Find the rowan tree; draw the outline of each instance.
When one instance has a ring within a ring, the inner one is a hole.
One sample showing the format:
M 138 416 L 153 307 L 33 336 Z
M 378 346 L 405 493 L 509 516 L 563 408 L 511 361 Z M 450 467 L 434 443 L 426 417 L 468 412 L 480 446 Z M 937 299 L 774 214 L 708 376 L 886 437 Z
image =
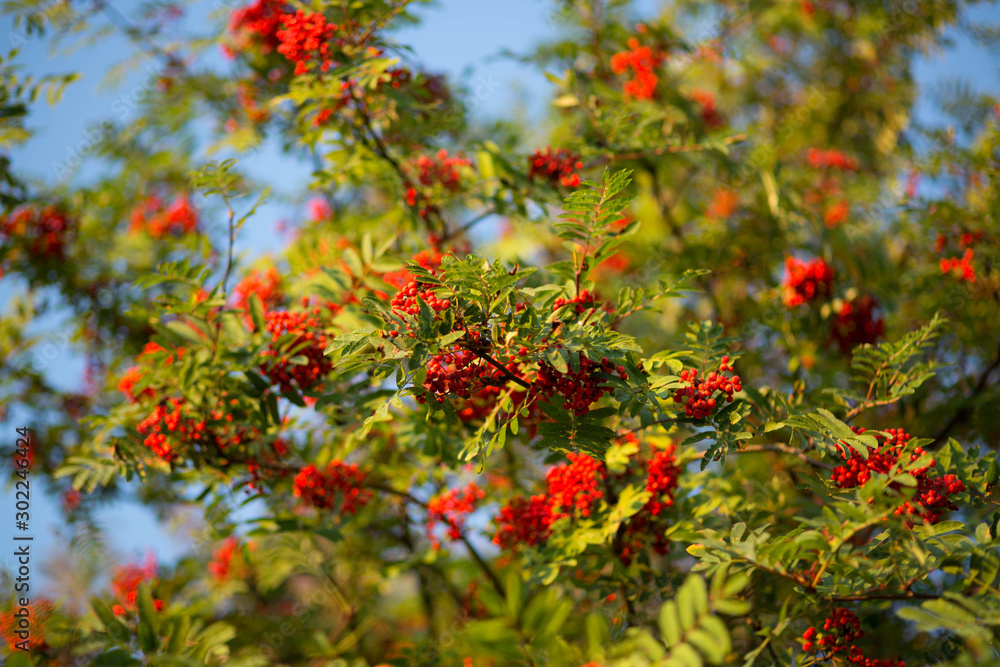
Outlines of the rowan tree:
M 0 270 L 11 291 L 0 320 L 0 411 L 30 431 L 6 455 L 15 482 L 43 479 L 61 498 L 89 599 L 36 600 L 30 651 L 19 650 L 12 604 L 0 623 L 9 665 L 851 665 L 996 665 L 1000 606 L 997 482 L 1000 439 L 1000 101 L 956 83 L 942 90 L 944 123 L 920 123 L 914 61 L 957 35 L 996 47 L 996 30 L 969 18 L 970 2 L 676 1 L 643 16 L 627 2 L 551 1 L 554 39 L 521 57 L 551 81 L 551 110 L 542 126 L 475 114 L 463 84 L 424 69 L 394 30 L 419 20 L 422 2 L 377 0 L 264 0 L 211 6 L 147 2 L 126 19 L 106 2 L 27 2 L 7 3 L 16 28 L 59 44 L 116 34 L 132 45 L 126 62 L 156 69 L 157 82 L 125 121 L 115 121 L 72 177 L 37 182 L 2 160 Z M 165 518 L 192 511 L 204 519 L 193 551 L 174 563 L 136 562 L 105 569 L 94 512 L 132 495 Z M 246 157 L 274 144 L 316 167 L 292 197 L 301 212 L 286 246 L 252 257 L 242 243 L 273 200 L 267 176 L 248 176 Z M 3 61 L 5 149 L 28 138 L 36 95 L 72 84 L 74 75 L 26 80 L 13 54 Z M 86 360 L 86 378 L 74 391 L 35 359 L 54 316 L 72 353 Z

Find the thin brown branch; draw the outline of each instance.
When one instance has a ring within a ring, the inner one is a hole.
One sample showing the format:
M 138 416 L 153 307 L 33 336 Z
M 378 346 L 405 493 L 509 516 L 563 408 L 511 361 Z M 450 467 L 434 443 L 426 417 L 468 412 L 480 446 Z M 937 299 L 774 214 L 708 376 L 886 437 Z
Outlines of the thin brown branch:
M 825 598 L 832 602 L 849 602 L 873 600 L 926 600 L 937 599 L 941 596 L 934 594 L 921 594 L 908 591 L 892 593 L 881 592 L 863 593 L 845 596 L 832 596 Z
M 593 161 L 586 167 L 592 167 L 619 161 L 636 160 L 668 154 L 695 152 L 711 148 L 704 143 L 674 145 L 651 149 L 624 149 L 620 152 L 614 151 Z M 723 139 L 721 143 L 728 145 L 746 140 L 747 136 L 744 132 Z
M 809 456 L 803 452 L 803 451 L 782 443 L 772 443 L 774 444 L 751 445 L 728 453 L 732 455 L 745 454 L 763 452 L 772 452 L 788 454 L 794 456 L 803 462 L 811 466 L 829 470 L 833 470 L 834 466 L 822 461 Z
M 461 541 L 465 546 L 474 560 L 490 581 L 501 598 L 506 598 L 506 591 L 497 575 L 490 566 L 483 558 L 471 543 L 471 542 L 463 532 L 461 535 Z
M 455 229 L 447 233 L 441 237 L 440 242 L 441 244 L 466 232 L 470 229 L 490 216 L 498 212 L 494 209 L 488 209 Z
M 969 396 L 965 398 L 964 405 L 951 418 L 948 422 L 935 437 L 934 441 L 930 446 L 931 448 L 940 446 L 948 437 L 950 433 L 959 423 L 967 418 L 971 412 L 971 403 L 980 393 L 986 389 L 990 375 L 998 368 L 1000 368 L 1000 346 L 998 346 L 991 364 L 985 368 L 979 377 L 972 391 Z
M 508 380 L 512 381 L 526 389 L 530 389 L 532 384 L 515 375 L 504 366 L 490 356 L 475 348 L 470 347 L 469 350 L 474 354 L 499 370 Z

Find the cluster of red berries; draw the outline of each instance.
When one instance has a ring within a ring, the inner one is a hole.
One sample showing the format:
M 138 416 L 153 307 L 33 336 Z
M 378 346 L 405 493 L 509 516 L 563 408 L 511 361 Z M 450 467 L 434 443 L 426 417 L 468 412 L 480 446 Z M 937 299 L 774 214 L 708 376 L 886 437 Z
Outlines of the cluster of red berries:
M 260 439 L 260 432 L 248 424 L 237 398 L 229 398 L 224 394 L 213 409 L 202 411 L 181 397 L 167 397 L 157 400 L 158 388 L 147 386 L 137 393 L 136 386 L 147 372 L 141 365 L 129 368 L 117 387 L 132 403 L 148 403 L 156 401 L 150 413 L 137 425 L 136 430 L 143 438 L 143 444 L 164 461 L 171 463 L 193 452 L 198 452 L 203 456 L 246 463 L 251 477 L 249 491 L 259 489 L 262 481 L 276 475 L 281 477 L 286 471 L 274 464 L 290 450 L 284 440 L 275 440 L 262 458 L 251 452 L 249 446 Z M 186 354 L 183 347 L 170 352 L 154 342 L 149 342 L 137 359 L 147 365 L 158 364 L 169 365 Z
M 26 606 L 27 616 L 15 616 L 15 609 L 12 607 L 0 613 L 0 636 L 7 644 L 10 656 L 16 655 L 15 650 L 23 650 L 31 654 L 46 652 L 49 648 L 45 636 L 45 626 L 55 608 L 53 604 L 47 599 L 40 599 Z M 27 631 L 30 626 L 30 632 Z
M 715 97 L 711 92 L 700 89 L 691 90 L 690 97 L 701 108 L 700 117 L 703 124 L 710 129 L 716 129 L 724 125 L 725 121 L 723 116 L 717 109 Z
M 603 380 L 595 374 L 600 373 L 611 374 L 616 373 L 623 381 L 629 378 L 623 365 L 616 366 L 605 357 L 598 363 L 581 354 L 579 371 L 574 371 L 571 367 L 564 373 L 557 370 L 547 362 L 540 362 L 536 379 L 532 386 L 532 394 L 552 397 L 558 394 L 564 398 L 563 409 L 572 410 L 578 417 L 586 414 L 593 403 L 612 391 L 612 387 L 602 384 Z
M 699 378 L 697 369 L 686 369 L 681 371 L 680 378 L 686 385 L 674 390 L 673 399 L 676 403 L 684 403 L 686 417 L 700 420 L 708 418 L 715 410 L 720 401 L 730 402 L 734 401 L 733 394 L 742 390 L 741 379 L 738 375 L 726 375 L 733 371 L 729 355 L 722 357 L 717 371 L 710 372 L 705 378 Z
M 265 311 L 272 311 L 281 306 L 284 301 L 285 296 L 281 288 L 282 277 L 273 266 L 263 270 L 254 270 L 236 285 L 234 289 L 236 309 L 249 313 L 249 299 L 252 294 L 256 294 L 260 299 Z
M 713 220 L 724 220 L 729 218 L 736 209 L 739 202 L 739 195 L 737 191 L 729 188 L 718 188 L 713 195 L 712 201 L 706 211 L 706 216 Z
M 151 387 L 147 387 L 137 394 L 135 392 L 135 386 L 140 383 L 145 374 L 141 367 L 134 366 L 127 369 L 118 384 L 118 389 L 131 403 L 135 403 L 147 398 L 155 398 L 155 392 Z
M 318 222 L 332 218 L 333 214 L 333 210 L 329 202 L 324 197 L 313 197 L 307 203 L 307 208 L 309 220 L 313 222 Z
M 602 485 L 607 473 L 603 463 L 589 456 L 583 454 L 567 453 L 570 464 L 556 466 L 549 470 L 546 477 L 550 502 L 550 510 L 553 521 L 568 517 L 577 516 L 588 518 L 595 503 L 603 497 Z
M 249 120 L 253 123 L 262 123 L 267 121 L 270 117 L 270 111 L 267 107 L 262 105 L 260 99 L 260 91 L 258 87 L 247 81 L 241 81 L 237 84 L 236 95 L 236 102 L 238 107 L 243 110 Z M 238 127 L 238 123 L 233 119 L 231 124 L 227 120 L 226 129 L 230 131 L 234 131 Z
M 447 528 L 445 534 L 448 539 L 454 541 L 461 539 L 466 517 L 474 511 L 478 502 L 485 497 L 485 492 L 474 483 L 469 483 L 465 488 L 448 490 L 430 499 L 427 504 L 427 512 L 426 533 L 434 550 L 438 550 L 442 544 L 435 531 L 437 524 L 443 522 Z
M 642 550 L 651 545 L 658 553 L 666 553 L 669 547 L 666 537 L 666 510 L 673 505 L 680 469 L 676 462 L 674 448 L 669 442 L 666 447 L 635 457 L 623 475 L 609 476 L 603 463 L 582 454 L 568 454 L 569 463 L 553 467 L 546 475 L 546 492 L 526 498 L 516 497 L 505 505 L 494 520 L 497 529 L 492 541 L 505 550 L 515 550 L 521 546 L 532 547 L 544 542 L 550 537 L 553 523 L 564 518 L 589 518 L 607 493 L 616 493 L 629 484 L 643 480 L 650 497 L 642 509 L 628 520 L 617 548 L 619 557 L 627 564 Z M 635 434 L 625 434 L 623 439 L 638 444 Z
M 366 476 L 355 464 L 348 464 L 335 459 L 323 470 L 312 464 L 303 467 L 298 473 L 293 482 L 293 495 L 298 498 L 307 506 L 323 509 L 331 509 L 338 506 L 341 515 L 354 514 L 370 500 L 372 495 L 371 491 L 362 487 Z
M 650 498 L 640 511 L 628 520 L 617 555 L 626 565 L 630 563 L 636 554 L 650 545 L 656 553 L 665 554 L 669 549 L 669 543 L 665 534 L 667 527 L 666 510 L 674 505 L 674 494 L 678 485 L 680 468 L 676 463 L 675 450 L 672 443 L 668 443 L 664 448 L 654 450 L 651 457 L 640 455 L 626 473 L 626 477 L 642 474 L 646 477 L 646 489 L 650 494 Z M 633 434 L 626 434 L 623 439 L 638 442 Z
M 652 458 L 647 461 L 643 459 L 642 464 L 647 467 L 647 479 L 646 490 L 652 495 L 643 510 L 655 517 L 659 516 L 668 508 L 674 505 L 673 494 L 678 484 L 678 477 L 680 470 L 676 463 L 674 448 L 672 444 L 654 453 Z
M 443 355 L 435 355 L 428 366 L 427 382 L 423 386 L 435 395 L 435 400 L 442 404 L 449 393 L 457 395 L 461 402 L 455 407 L 459 418 L 465 421 L 477 421 L 492 413 L 501 394 L 507 393 L 506 387 L 510 375 L 524 379 L 521 363 L 515 356 L 498 354 L 497 358 L 507 373 L 480 359 L 474 358 L 469 351 L 458 351 Z M 527 423 L 529 429 L 535 428 L 535 420 L 539 413 L 533 401 L 529 401 L 529 390 L 516 389 L 508 393 L 514 409 L 522 412 L 521 423 Z M 469 331 L 472 337 L 478 340 L 479 332 Z M 424 397 L 417 397 L 420 404 L 425 402 Z
M 18 209 L 11 214 L 0 217 L 0 237 L 6 245 L 19 245 L 30 258 L 37 259 L 59 260 L 64 258 L 72 226 L 68 217 L 55 206 L 47 206 L 40 209 L 29 206 Z
M 398 290 L 391 301 L 390 306 L 393 311 L 416 317 L 419 313 L 421 299 L 436 313 L 446 310 L 452 305 L 449 299 L 439 299 L 434 293 L 434 287 L 426 283 L 422 283 L 408 269 L 404 268 L 398 271 L 388 272 L 383 275 L 383 280 L 389 284 L 395 286 Z M 436 274 L 444 255 L 436 246 L 430 249 L 418 252 L 411 260 L 432 274 Z M 400 330 L 389 330 L 386 334 L 391 337 L 399 335 Z
M 494 520 L 497 529 L 492 539 L 493 543 L 505 550 L 514 550 L 521 546 L 533 547 L 546 541 L 550 535 L 552 519 L 548 499 L 545 494 L 536 494 L 527 499 L 520 497 L 514 498 L 504 506 Z
M 562 147 L 554 151 L 550 146 L 543 149 L 538 149 L 528 158 L 529 168 L 528 177 L 532 180 L 549 182 L 552 186 L 575 187 L 582 181 L 578 173 L 584 166 L 578 154 Z
M 294 14 L 284 14 L 281 18 L 283 27 L 275 32 L 280 43 L 276 50 L 290 61 L 295 63 L 294 74 L 299 75 L 306 73 L 314 62 L 319 64 L 320 71 L 327 72 L 333 65 L 330 41 L 339 27 L 335 24 L 328 23 L 322 13 L 309 13 L 298 9 Z
M 62 496 L 62 504 L 64 512 L 71 513 L 78 509 L 83 499 L 83 494 L 75 488 L 69 488 Z
M 345 96 L 338 98 L 338 103 L 333 107 L 324 108 L 319 110 L 313 119 L 312 123 L 314 127 L 320 127 L 326 124 L 330 117 L 340 108 L 346 103 L 347 97 Z
M 832 324 L 831 338 L 838 344 L 843 354 L 847 355 L 856 346 L 866 344 L 874 344 L 884 334 L 885 324 L 883 319 L 876 316 L 874 312 L 878 304 L 877 300 L 869 295 L 862 295 L 850 301 L 844 301 Z
M 460 188 L 463 169 L 471 166 L 471 162 L 464 158 L 449 156 L 448 151 L 441 149 L 432 157 L 421 155 L 408 167 L 408 171 L 413 172 L 420 189 L 407 181 L 406 185 L 405 200 L 408 206 L 418 210 L 418 214 L 424 218 L 437 209 L 433 203 L 435 195 L 456 193 Z
M 132 403 L 141 402 L 145 399 L 155 398 L 155 390 L 151 387 L 146 387 L 139 394 L 135 394 L 135 386 L 141 381 L 145 374 L 141 366 L 134 366 L 127 369 L 118 385 L 118 389 Z M 167 366 L 172 365 L 175 359 L 182 359 L 186 352 L 186 348 L 177 348 L 173 351 L 169 352 L 154 341 L 148 341 L 137 358 L 138 362 L 160 363 Z
M 287 6 L 284 0 L 256 0 L 252 4 L 240 9 L 233 11 L 230 17 L 229 30 L 234 37 L 238 47 L 244 49 L 253 45 L 258 45 L 264 54 L 271 52 L 279 45 L 280 41 L 277 34 L 281 26 Z M 230 50 L 224 49 L 225 53 L 230 56 L 234 55 Z
M 811 167 L 825 171 L 820 175 L 815 189 L 806 189 L 805 200 L 808 204 L 821 205 L 823 209 L 822 218 L 825 226 L 829 229 L 835 228 L 848 218 L 850 211 L 850 203 L 842 197 L 842 186 L 840 177 L 836 172 L 857 171 L 858 164 L 856 160 L 845 155 L 837 149 L 825 150 L 810 148 L 807 154 L 807 159 Z
M 584 289 L 575 297 L 568 299 L 561 297 L 557 298 L 553 306 L 553 311 L 557 311 L 566 306 L 572 306 L 575 313 L 580 314 L 593 309 L 599 305 L 596 294 L 591 293 L 589 290 Z
M 145 435 L 144 444 L 158 456 L 166 461 L 170 462 L 178 455 L 174 447 L 168 439 L 168 434 L 177 433 L 179 437 L 189 436 L 193 439 L 197 440 L 204 429 L 204 423 L 200 422 L 201 430 L 189 424 L 189 420 L 182 420 L 183 399 L 177 398 L 169 398 L 166 402 L 156 405 L 152 413 L 148 416 L 138 425 L 137 430 L 140 435 Z
M 451 299 L 441 299 L 436 296 L 435 287 L 415 280 L 411 280 L 399 290 L 390 302 L 391 309 L 397 313 L 418 317 L 420 310 L 420 302 L 423 301 L 435 314 L 451 308 Z M 391 337 L 401 334 L 397 328 L 386 333 Z M 414 332 L 409 332 L 411 337 L 415 336 Z
M 610 62 L 612 70 L 617 74 L 623 74 L 630 71 L 632 78 L 624 83 L 624 90 L 625 99 L 652 99 L 655 95 L 658 82 L 658 75 L 654 71 L 664 63 L 664 55 L 648 46 L 640 46 L 638 39 L 633 37 L 626 42 L 629 50 L 613 55 Z
M 825 653 L 828 659 L 837 654 L 842 654 L 847 664 L 859 667 L 904 667 L 903 661 L 896 659 L 876 659 L 866 657 L 854 642 L 864 636 L 858 617 L 847 608 L 835 608 L 820 630 L 811 625 L 802 635 L 803 651 L 807 653 Z
M 541 362 L 533 380 L 527 377 L 518 358 L 510 354 L 499 359 L 507 373 L 480 359 L 472 352 L 456 347 L 453 351 L 433 356 L 428 365 L 428 374 L 425 386 L 441 404 L 449 393 L 467 401 L 460 411 L 464 419 L 476 419 L 489 413 L 510 376 L 522 378 L 531 386 L 524 391 L 518 391 L 510 396 L 517 408 L 531 410 L 540 397 L 563 396 L 563 408 L 581 416 L 587 413 L 591 405 L 613 389 L 603 385 L 598 373 L 615 374 L 626 381 L 628 376 L 624 366 L 616 366 L 606 358 L 597 363 L 581 355 L 579 371 L 569 369 L 564 374 L 546 362 Z M 523 347 L 517 352 L 520 357 L 528 356 L 528 349 Z M 478 331 L 469 331 L 472 338 L 478 338 Z
M 963 249 L 970 248 L 984 239 L 984 231 L 978 231 L 972 232 L 968 231 L 960 231 L 957 236 L 960 248 Z M 940 253 L 944 251 L 948 244 L 948 235 L 943 233 L 939 233 L 936 239 L 935 246 L 936 252 Z
M 265 450 L 261 458 L 247 462 L 247 470 L 250 477 L 247 483 L 247 493 L 263 493 L 265 485 L 277 478 L 284 478 L 289 474 L 289 470 L 277 464 L 287 455 L 290 450 L 288 444 L 284 439 L 278 438 L 271 443 L 269 451 Z
M 815 647 L 821 650 L 835 652 L 841 652 L 849 649 L 856 639 L 862 638 L 864 634 L 861 629 L 859 620 L 853 612 L 843 608 L 836 608 L 830 617 L 825 620 L 822 633 L 818 632 L 815 627 L 808 628 L 803 634 L 804 645 L 803 650 L 809 653 Z
M 264 359 L 260 370 L 284 391 L 292 389 L 294 383 L 300 391 L 306 392 L 317 387 L 333 368 L 332 360 L 325 353 L 328 341 L 320 319 L 322 309 L 317 306 L 308 311 L 269 311 L 266 315 L 266 331 L 272 335 L 269 347 L 260 354 Z M 304 362 L 295 358 L 304 357 Z M 282 340 L 292 340 L 283 344 Z
M 973 248 L 966 248 L 964 255 L 960 258 L 956 257 L 952 258 L 942 258 L 940 261 L 940 267 L 942 274 L 948 274 L 954 272 L 959 275 L 961 280 L 971 283 L 976 283 L 977 279 L 975 267 L 973 264 L 974 252 Z
M 166 207 L 160 198 L 153 196 L 146 199 L 131 212 L 129 230 L 133 234 L 144 230 L 151 238 L 160 239 L 170 236 L 179 237 L 197 230 L 198 226 L 198 215 L 187 195 L 179 195 Z
M 446 310 L 451 306 L 451 301 L 447 299 L 439 299 L 434 292 L 434 286 L 412 280 L 401 288 L 391 301 L 391 309 L 397 312 L 417 316 L 420 310 L 420 301 L 424 301 L 431 309 L 438 312 Z
M 139 586 L 144 582 L 155 582 L 157 564 L 155 559 L 150 553 L 144 565 L 129 564 L 116 568 L 112 576 L 110 584 L 112 592 L 118 601 L 112 608 L 115 615 L 121 616 L 128 612 L 135 612 Z M 162 601 L 154 598 L 153 602 L 157 611 L 161 611 L 164 605 Z
M 926 453 L 921 447 L 916 447 L 907 460 L 900 460 L 911 436 L 900 429 L 888 429 L 885 436 L 877 435 L 878 447 L 869 453 L 867 459 L 845 444 L 840 445 L 841 455 L 846 463 L 835 468 L 830 479 L 838 488 L 847 489 L 862 486 L 876 473 L 887 475 L 902 471 L 905 464 L 915 462 Z M 908 472 L 918 481 L 912 501 L 903 502 L 893 513 L 904 518 L 911 527 L 914 521 L 937 523 L 945 510 L 955 510 L 959 508 L 949 497 L 965 491 L 966 487 L 954 474 L 948 474 L 932 478 L 927 475 L 937 464 L 932 458 L 926 465 Z M 851 427 L 856 434 L 864 433 L 865 429 L 858 427 Z M 899 483 L 892 483 L 891 488 L 899 491 Z
M 204 454 L 219 455 L 253 440 L 259 435 L 257 430 L 236 420 L 228 408 L 238 403 L 237 399 L 231 399 L 227 407 L 225 400 L 220 400 L 217 408 L 210 410 L 207 419 L 191 413 L 192 407 L 184 398 L 172 397 L 160 401 L 149 415 L 138 424 L 137 432 L 144 437 L 143 444 L 163 460 L 171 462 L 193 449 L 200 449 Z
M 590 515 L 594 504 L 603 497 L 600 481 L 607 475 L 603 463 L 581 454 L 569 453 L 567 457 L 571 463 L 554 466 L 546 475 L 547 493 L 534 495 L 528 499 L 515 498 L 502 508 L 494 521 L 497 528 L 492 541 L 503 549 L 515 549 L 521 546 L 534 546 L 547 540 L 551 533 L 551 525 L 560 518 L 577 516 L 586 517 Z
M 451 192 L 457 191 L 460 185 L 461 175 L 460 169 L 471 165 L 469 160 L 458 157 L 450 157 L 447 150 L 440 149 L 433 158 L 425 155 L 419 156 L 414 164 L 417 174 L 417 179 L 421 185 L 428 187 L 438 185 Z
M 783 282 L 784 292 L 784 301 L 787 306 L 793 307 L 812 302 L 831 293 L 834 274 L 833 268 L 820 258 L 814 258 L 806 262 L 793 257 L 788 257 L 785 262 L 786 274 Z
M 808 150 L 807 155 L 807 159 L 811 167 L 817 169 L 834 169 L 842 171 L 855 171 L 859 168 L 857 160 L 846 155 L 838 149 L 823 150 L 813 147 Z
M 427 366 L 427 377 L 424 387 L 435 396 L 438 403 L 444 402 L 446 395 L 453 394 L 463 399 L 468 399 L 477 385 L 489 371 L 485 368 L 486 364 L 470 351 L 456 347 L 452 352 L 438 354 L 431 357 Z
M 221 581 L 229 578 L 231 574 L 239 577 L 245 568 L 242 557 L 241 544 L 236 537 L 230 536 L 225 539 L 220 547 L 213 551 L 212 561 L 208 563 L 207 569 L 216 580 Z M 251 542 L 249 546 L 253 548 L 255 544 Z
M 432 245 L 430 249 L 421 250 L 413 256 L 411 260 L 427 271 L 435 273 L 440 266 L 443 259 L 444 255 L 433 243 L 436 239 L 431 239 Z M 383 280 L 398 289 L 414 280 L 414 276 L 405 268 L 392 272 L 388 272 L 383 275 Z
M 827 228 L 832 229 L 836 227 L 848 217 L 850 210 L 849 204 L 845 200 L 840 200 L 827 207 L 824 213 L 824 223 Z

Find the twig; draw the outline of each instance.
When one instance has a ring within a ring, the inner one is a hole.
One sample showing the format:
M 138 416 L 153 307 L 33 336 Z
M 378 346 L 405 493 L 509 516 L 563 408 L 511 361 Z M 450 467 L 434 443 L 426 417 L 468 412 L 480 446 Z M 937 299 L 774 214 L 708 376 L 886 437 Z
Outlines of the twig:
M 999 345 L 992 362 L 988 367 L 984 369 L 971 393 L 965 400 L 965 405 L 957 411 L 937 435 L 929 447 L 936 447 L 941 445 L 954 427 L 968 416 L 971 410 L 968 404 L 980 393 L 986 388 L 989 377 L 993 371 L 1000 367 L 1000 347 Z
M 710 147 L 703 143 L 676 145 L 650 149 L 626 149 L 628 152 L 611 152 L 587 165 L 587 167 L 597 166 L 613 162 L 627 160 L 636 160 L 666 154 L 673 154 L 705 150 Z M 747 139 L 745 132 L 724 138 L 721 143 L 727 145 L 743 141 Z
M 480 222 L 492 215 L 498 212 L 494 209 L 490 209 L 473 218 L 452 231 L 447 233 L 441 237 L 440 242 L 442 243 L 467 231 Z
M 739 449 L 730 451 L 727 455 L 735 455 L 768 452 L 782 453 L 791 455 L 797 457 L 803 462 L 814 467 L 829 470 L 833 470 L 834 466 L 818 459 L 809 456 L 802 451 L 789 445 L 781 443 L 768 443 L 770 444 L 752 445 Z M 673 421 L 676 418 L 664 418 L 636 428 L 627 432 L 634 433 L 657 424 Z M 697 458 L 703 458 L 706 453 L 700 453 Z
M 490 356 L 474 348 L 470 347 L 467 349 L 480 358 L 486 361 L 502 372 L 506 378 L 512 381 L 526 389 L 530 389 L 532 385 L 514 374 L 501 364 Z
M 465 534 L 462 534 L 460 539 L 469 551 L 473 558 L 484 572 L 494 586 L 501 597 L 505 597 L 505 591 L 499 579 L 479 553 L 472 545 Z M 368 483 L 365 486 L 370 489 L 380 491 L 403 498 L 407 501 L 426 509 L 427 504 L 406 491 L 401 491 L 385 485 Z
M 467 536 L 463 533 L 461 536 L 461 541 L 465 546 L 473 558 L 486 575 L 501 598 L 506 598 L 506 591 L 496 574 L 489 565 L 478 552 L 471 543 Z
M 830 602 L 847 602 L 873 600 L 905 600 L 909 599 L 920 600 L 926 600 L 937 599 L 941 596 L 934 594 L 924 594 L 908 592 L 890 593 L 875 593 L 871 594 L 863 593 L 845 596 L 831 596 L 827 598 Z
M 829 470 L 833 470 L 834 466 L 822 461 L 806 455 L 803 451 L 782 443 L 772 443 L 774 444 L 751 445 L 741 449 L 731 451 L 728 455 L 733 455 L 764 452 L 776 452 L 788 454 L 797 457 L 803 462 L 815 467 Z

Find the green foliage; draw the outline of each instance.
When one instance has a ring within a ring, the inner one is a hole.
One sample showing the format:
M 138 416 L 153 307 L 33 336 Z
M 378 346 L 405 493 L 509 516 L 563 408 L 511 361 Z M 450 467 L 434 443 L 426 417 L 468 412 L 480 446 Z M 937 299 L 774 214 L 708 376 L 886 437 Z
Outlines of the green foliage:
M 931 91 L 949 125 L 925 128 L 911 116 L 919 100 L 911 72 L 916 54 L 946 46 L 953 33 L 995 47 L 996 29 L 973 20 L 966 3 L 704 2 L 677 0 L 637 20 L 633 3 L 559 0 L 546 15 L 559 32 L 519 62 L 544 70 L 552 87 L 547 137 L 513 113 L 488 122 L 478 106 L 497 92 L 479 78 L 463 86 L 422 70 L 401 37 L 423 3 L 368 0 L 287 4 L 318 15 L 257 22 L 228 5 L 190 7 L 198 32 L 167 2 L 146 2 L 127 18 L 110 3 L 5 2 L 15 41 L 29 38 L 84 49 L 113 34 L 132 48 L 107 81 L 152 62 L 142 97 L 120 96 L 77 178 L 59 164 L 58 184 L 29 182 L 0 155 L 0 271 L 11 293 L 0 321 L 0 418 L 32 429 L 2 457 L 13 462 L 13 477 L 61 495 L 72 552 L 45 565 L 60 594 L 53 610 L 38 606 L 31 653 L 3 646 L 8 665 L 60 664 L 197 666 L 548 665 L 555 667 L 860 664 L 865 659 L 955 666 L 996 664 L 1000 628 L 999 383 L 1000 266 L 997 98 L 959 80 Z M 129 498 L 194 529 L 190 550 L 170 564 L 120 564 L 105 550 L 96 511 Z M 9 151 L 32 139 L 32 106 L 43 97 L 55 104 L 77 74 L 25 77 L 16 50 L 0 60 L 0 147 Z M 811 640 L 837 612 L 858 618 L 856 653 Z M 279 207 L 293 233 L 252 256 L 246 242 Z M 271 197 L 271 177 L 287 160 L 312 165 L 301 186 Z M 68 382 L 66 358 L 86 358 L 86 382 Z M 221 45 L 234 56 L 223 70 L 214 54 Z

